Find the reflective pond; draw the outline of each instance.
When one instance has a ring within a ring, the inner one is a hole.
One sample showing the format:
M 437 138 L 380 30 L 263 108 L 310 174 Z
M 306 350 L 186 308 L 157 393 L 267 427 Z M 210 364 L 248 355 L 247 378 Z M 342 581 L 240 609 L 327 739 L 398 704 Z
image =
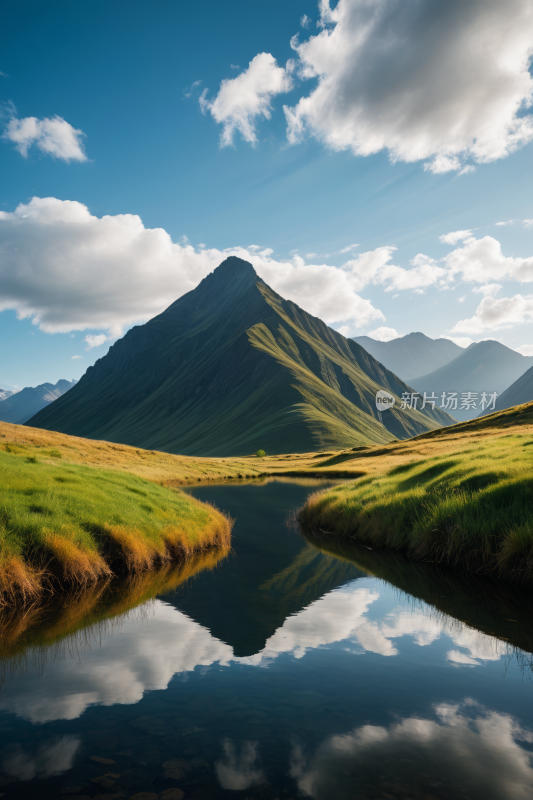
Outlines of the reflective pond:
M 3 620 L 0 650 L 3 685 L 0 692 L 0 794 L 8 798 L 49 798 L 167 800 L 214 798 L 274 798 L 443 800 L 449 798 L 514 800 L 533 796 L 533 691 L 531 657 L 533 650 L 533 601 L 530 594 L 408 561 L 396 555 L 336 542 L 331 536 L 305 537 L 286 521 L 311 492 L 328 485 L 326 481 L 277 479 L 239 485 L 209 485 L 188 490 L 201 500 L 212 502 L 236 519 L 230 555 L 205 554 L 184 567 L 98 587 L 82 595 Z

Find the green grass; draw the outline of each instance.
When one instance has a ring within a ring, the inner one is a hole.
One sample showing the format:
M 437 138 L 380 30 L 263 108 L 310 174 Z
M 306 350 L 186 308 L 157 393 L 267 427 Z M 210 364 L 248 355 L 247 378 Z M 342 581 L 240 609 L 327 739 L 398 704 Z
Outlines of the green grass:
M 374 547 L 386 547 L 407 552 L 412 558 L 464 567 L 469 570 L 517 581 L 531 581 L 533 577 L 533 463 L 533 436 L 515 432 L 498 438 L 463 439 L 458 435 L 455 450 L 407 462 L 311 497 L 300 513 L 300 520 L 305 527 L 360 540 Z
M 44 460 L 12 451 L 0 450 L 0 590 L 4 599 L 19 594 L 33 596 L 47 586 L 83 585 L 111 574 L 141 571 L 171 561 L 179 560 L 213 545 L 229 546 L 230 522 L 214 509 L 177 490 L 167 488 L 126 473 L 46 460 L 47 453 L 43 453 Z

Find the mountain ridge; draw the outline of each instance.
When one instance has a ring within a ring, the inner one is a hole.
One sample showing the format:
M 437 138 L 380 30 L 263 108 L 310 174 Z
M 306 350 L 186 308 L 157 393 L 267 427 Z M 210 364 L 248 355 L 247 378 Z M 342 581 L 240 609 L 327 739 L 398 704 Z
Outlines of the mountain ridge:
M 411 383 L 418 392 L 435 392 L 440 399 L 442 392 L 457 392 L 459 398 L 463 392 L 490 393 L 496 392 L 500 395 L 523 374 L 533 363 L 533 357 L 526 357 L 494 340 L 485 340 L 470 345 L 464 352 L 450 363 L 428 375 L 413 379 Z M 467 421 L 479 415 L 480 407 L 466 412 L 459 409 L 450 411 L 459 421 Z
M 431 372 L 443 366 L 462 353 L 463 349 L 447 338 L 432 339 L 421 332 L 413 332 L 384 343 L 367 336 L 351 337 L 386 367 L 407 382 L 427 372 Z
M 0 402 L 0 421 L 16 424 L 24 424 L 37 413 L 48 405 L 54 402 L 72 388 L 77 382 L 60 379 L 56 384 L 44 383 L 36 387 L 26 387 L 20 391 L 12 394 Z

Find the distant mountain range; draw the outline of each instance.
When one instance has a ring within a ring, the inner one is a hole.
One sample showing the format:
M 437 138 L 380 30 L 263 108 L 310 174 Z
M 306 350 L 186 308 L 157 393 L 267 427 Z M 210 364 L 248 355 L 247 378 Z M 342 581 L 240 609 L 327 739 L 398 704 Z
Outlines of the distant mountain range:
M 226 455 L 252 453 L 261 448 L 272 454 L 320 450 L 325 448 L 358 446 L 409 437 L 453 422 L 452 418 L 438 409 L 402 410 L 398 401 L 393 408 L 379 413 L 374 400 L 380 387 L 398 397 L 411 389 L 355 342 L 347 339 L 321 321 L 275 293 L 258 277 L 250 263 L 231 256 L 193 290 L 143 326 L 136 326 L 110 348 L 109 353 L 92 366 L 72 390 L 29 420 L 30 425 L 91 438 L 97 438 L 175 453 L 201 455 Z
M 1 402 L 15 394 L 17 392 L 10 390 L 8 390 L 0 388 L 0 402 Z
M 533 400 L 533 366 L 531 366 L 510 386 L 498 397 L 495 408 L 496 411 L 501 411 L 514 406 L 529 402 Z M 479 416 L 483 416 L 487 413 L 493 413 L 493 409 L 488 412 L 484 412 Z
M 489 393 L 496 392 L 501 395 L 507 389 L 510 393 L 511 385 L 533 365 L 533 357 L 526 357 L 496 341 L 490 340 L 472 344 L 457 357 L 444 366 L 424 376 L 412 379 L 410 383 L 418 392 L 435 393 L 440 401 L 443 392 L 449 393 L 456 392 L 459 400 L 462 394 L 468 392 L 477 393 L 479 402 L 482 392 Z M 476 408 L 467 410 L 461 409 L 459 401 L 457 410 L 448 409 L 450 413 L 460 421 L 466 421 L 479 415 L 482 411 L 478 401 Z
M 60 380 L 55 384 L 45 383 L 35 387 L 27 387 L 18 392 L 12 394 L 0 402 L 0 421 L 18 424 L 23 424 L 41 410 L 55 401 L 75 385 L 76 381 Z
M 367 336 L 353 337 L 353 341 L 357 342 L 388 369 L 398 376 L 404 381 L 408 382 L 417 377 L 438 369 L 451 361 L 462 353 L 463 349 L 447 338 L 432 339 L 420 332 L 414 332 L 387 342 L 378 341 Z

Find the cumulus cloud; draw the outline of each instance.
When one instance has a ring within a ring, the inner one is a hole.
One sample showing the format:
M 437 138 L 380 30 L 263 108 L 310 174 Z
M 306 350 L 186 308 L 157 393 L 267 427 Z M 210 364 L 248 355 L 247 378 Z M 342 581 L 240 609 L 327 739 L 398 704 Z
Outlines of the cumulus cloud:
M 18 151 L 22 156 L 27 157 L 30 149 L 34 147 L 44 153 L 66 161 L 86 161 L 87 157 L 83 148 L 83 139 L 85 135 L 82 131 L 73 127 L 61 117 L 57 116 L 50 118 L 39 119 L 35 117 L 16 118 L 14 107 L 10 106 L 10 118 L 2 136 L 3 139 L 13 143 Z
M 271 250 L 239 247 L 223 250 L 204 248 L 197 250 L 187 242 L 174 243 L 164 229 L 146 229 L 138 216 L 128 214 L 95 218 L 82 203 L 51 198 L 33 198 L 29 203 L 19 205 L 15 212 L 0 212 L 0 310 L 15 309 L 20 318 L 30 318 L 46 332 L 66 332 L 74 330 L 106 330 L 111 337 L 119 336 L 124 326 L 149 319 L 162 311 L 183 294 L 193 289 L 229 255 L 236 255 L 251 262 L 265 282 L 282 295 L 328 323 L 348 321 L 358 329 L 385 316 L 356 292 L 361 280 L 346 270 L 323 264 L 306 264 L 300 257 L 285 261 L 273 259 Z M 86 344 L 92 347 L 102 343 L 101 333 L 86 336 Z M 366 260 L 372 260 L 372 254 L 365 254 Z M 380 264 L 384 259 L 378 252 Z
M 507 257 L 503 255 L 500 242 L 491 236 L 487 236 L 477 239 L 471 236 L 465 238 L 461 247 L 457 248 L 445 257 L 444 261 L 450 280 L 460 277 L 463 281 L 495 286 L 496 282 L 506 279 L 521 282 L 533 282 L 533 257 L 524 258 L 520 257 Z
M 271 99 L 278 94 L 289 91 L 292 86 L 291 72 L 292 62 L 289 62 L 285 68 L 278 66 L 274 57 L 268 53 L 260 53 L 253 58 L 246 70 L 235 78 L 223 80 L 217 95 L 212 101 L 207 98 L 207 89 L 200 95 L 200 104 L 204 113 L 208 111 L 217 122 L 223 126 L 221 141 L 221 146 L 232 146 L 235 132 L 239 132 L 243 139 L 253 144 L 257 143 L 256 121 L 261 117 L 269 119 L 271 115 Z
M 318 78 L 318 85 L 293 107 L 285 106 L 289 140 L 296 143 L 308 132 L 335 150 L 349 150 L 362 157 L 387 149 L 392 160 L 412 161 L 431 160 L 428 165 L 433 172 L 465 171 L 465 160 L 482 163 L 504 157 L 533 138 L 533 119 L 525 111 L 533 100 L 533 80 L 528 70 L 533 50 L 533 10 L 529 0 L 511 0 L 504 4 L 496 0 L 472 0 L 467 4 L 448 1 L 419 0 L 400 4 L 392 0 L 341 0 L 331 9 L 330 0 L 320 0 L 320 33 L 301 43 L 295 38 L 291 44 L 299 56 L 299 73 L 302 78 Z
M 376 340 L 383 342 L 387 342 L 400 337 L 400 334 L 393 328 L 383 326 L 371 331 L 366 335 Z
M 459 321 L 451 330 L 452 333 L 459 332 L 469 333 L 474 335 L 489 331 L 497 330 L 510 327 L 533 319 L 533 295 L 522 296 L 518 294 L 513 297 L 496 299 L 489 296 L 483 298 L 473 317 Z
M 343 264 L 343 269 L 349 274 L 351 283 L 355 290 L 359 291 L 369 284 L 385 285 L 387 292 L 402 290 L 418 290 L 425 287 L 437 284 L 439 280 L 444 278 L 447 273 L 445 268 L 439 267 L 435 261 L 427 256 L 420 254 L 411 260 L 412 269 L 406 269 L 390 263 L 396 248 L 392 246 L 382 246 L 374 250 L 363 253 Z
M 514 349 L 518 352 L 525 356 L 533 356 L 533 345 L 531 344 L 526 344 L 515 348 Z

